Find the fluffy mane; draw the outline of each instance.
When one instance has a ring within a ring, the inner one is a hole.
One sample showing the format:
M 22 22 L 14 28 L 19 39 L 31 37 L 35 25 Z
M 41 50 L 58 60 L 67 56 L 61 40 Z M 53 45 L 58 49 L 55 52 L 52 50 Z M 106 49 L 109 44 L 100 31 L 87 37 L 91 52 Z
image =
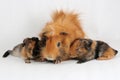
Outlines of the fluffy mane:
M 58 23 L 64 25 L 68 24 L 67 25 L 70 23 L 73 24 L 78 27 L 80 28 L 80 22 L 78 18 L 79 15 L 73 12 L 66 12 L 62 10 L 58 11 L 55 11 L 52 16 L 52 18 L 53 22 Z

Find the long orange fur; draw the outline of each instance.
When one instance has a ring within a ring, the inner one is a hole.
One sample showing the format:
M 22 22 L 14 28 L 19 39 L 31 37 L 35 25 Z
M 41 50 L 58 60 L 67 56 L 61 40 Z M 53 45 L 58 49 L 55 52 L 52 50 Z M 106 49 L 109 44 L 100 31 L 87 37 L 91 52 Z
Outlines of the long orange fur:
M 84 38 L 85 36 L 85 34 L 81 26 L 80 22 L 78 18 L 78 14 L 71 12 L 65 12 L 62 10 L 58 11 L 55 11 L 57 12 L 53 13 L 52 17 L 52 21 L 47 23 L 46 26 L 45 26 L 40 34 L 40 36 L 41 38 L 44 33 L 44 36 L 47 36 L 46 47 L 44 48 L 42 54 L 43 52 L 43 57 L 47 59 L 50 58 L 54 60 L 60 55 L 59 48 L 63 47 L 61 48 L 64 48 L 65 53 L 68 54 L 69 54 L 70 45 L 73 40 L 77 38 Z M 58 42 L 61 42 L 61 46 L 62 47 L 57 48 L 59 47 L 56 46 Z M 61 32 L 67 33 L 67 35 L 60 35 Z

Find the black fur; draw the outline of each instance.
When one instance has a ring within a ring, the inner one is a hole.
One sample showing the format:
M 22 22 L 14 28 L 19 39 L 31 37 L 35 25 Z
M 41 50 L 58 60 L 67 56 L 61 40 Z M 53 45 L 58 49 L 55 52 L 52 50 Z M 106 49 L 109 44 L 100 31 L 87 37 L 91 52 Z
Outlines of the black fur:
M 40 40 L 36 37 L 32 37 L 32 40 L 38 42 Z
M 89 60 L 83 59 L 79 59 L 77 63 L 83 63 Z
M 34 47 L 32 56 L 37 57 L 39 56 L 42 48 L 43 47 L 46 45 L 46 37 L 42 37 L 42 39 L 40 41 L 37 37 L 33 37 L 32 40 L 33 40 L 37 43 L 35 43 L 35 47 Z
M 93 58 L 97 59 L 100 55 L 100 53 L 102 53 L 108 49 L 109 48 L 108 44 L 107 44 L 104 42 L 100 41 L 96 41 L 97 43 L 95 51 L 95 57 Z
M 9 50 L 4 53 L 3 58 L 8 57 L 6 56 L 10 55 L 10 52 L 12 51 Z
M 114 49 L 115 55 L 119 52 L 118 51 Z
M 33 53 L 32 56 L 34 57 L 38 57 L 40 53 L 40 52 L 39 39 L 36 37 L 32 37 L 32 40 L 35 41 L 35 45 L 33 49 Z
M 47 37 L 45 36 L 43 36 L 40 41 L 39 45 L 42 47 L 44 47 L 46 44 Z

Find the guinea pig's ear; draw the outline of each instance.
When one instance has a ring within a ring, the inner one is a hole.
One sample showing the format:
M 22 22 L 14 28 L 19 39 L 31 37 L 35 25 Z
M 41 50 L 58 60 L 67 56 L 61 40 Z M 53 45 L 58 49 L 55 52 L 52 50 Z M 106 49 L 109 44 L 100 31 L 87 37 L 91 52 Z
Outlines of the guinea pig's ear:
M 38 42 L 40 40 L 36 37 L 32 37 L 32 40 Z
M 43 40 L 47 40 L 48 38 L 46 34 L 48 33 L 46 32 L 45 32 L 41 34 L 41 39 Z
M 65 36 L 69 34 L 66 32 L 60 32 L 60 35 L 64 35 Z
M 28 41 L 30 38 L 25 38 L 23 41 L 23 45 L 26 45 Z
M 89 50 L 91 50 L 92 40 L 91 40 L 87 39 L 89 40 L 84 40 L 84 44 L 86 49 Z
M 44 39 L 47 40 L 49 38 L 46 36 L 44 36 L 40 39 Z
M 43 37 L 48 37 L 46 36 L 47 32 L 44 32 L 40 34 L 41 39 Z

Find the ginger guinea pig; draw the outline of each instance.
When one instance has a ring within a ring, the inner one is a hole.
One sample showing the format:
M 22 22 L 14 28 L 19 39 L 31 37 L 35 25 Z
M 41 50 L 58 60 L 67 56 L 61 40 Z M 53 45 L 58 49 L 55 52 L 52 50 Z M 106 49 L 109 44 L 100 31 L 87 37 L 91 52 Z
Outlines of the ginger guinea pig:
M 85 34 L 80 24 L 80 22 L 78 18 L 78 14 L 71 12 L 65 12 L 61 10 L 62 11 L 56 11 L 54 14 L 53 12 L 52 21 L 46 24 L 46 26 L 45 26 L 40 34 L 40 37 L 46 36 L 47 38 L 46 42 L 46 46 L 43 51 L 43 57 L 47 59 L 48 60 L 55 60 L 60 57 L 58 56 L 61 55 L 69 55 L 69 51 L 71 42 L 75 40 L 73 39 L 80 38 L 84 38 L 85 36 Z M 66 57 L 62 56 L 65 58 L 63 60 L 68 57 L 64 56 Z
M 67 35 L 67 33 L 62 33 L 58 36 L 53 36 L 55 37 L 52 36 L 46 37 L 46 43 L 45 47 L 42 48 L 42 53 L 41 51 L 42 58 L 43 58 L 49 61 L 49 60 L 55 62 L 53 63 L 58 63 L 62 61 L 63 60 L 64 60 L 68 59 L 67 54 L 65 51 L 65 48 L 68 46 L 64 45 L 64 43 L 66 39 L 65 38 Z

